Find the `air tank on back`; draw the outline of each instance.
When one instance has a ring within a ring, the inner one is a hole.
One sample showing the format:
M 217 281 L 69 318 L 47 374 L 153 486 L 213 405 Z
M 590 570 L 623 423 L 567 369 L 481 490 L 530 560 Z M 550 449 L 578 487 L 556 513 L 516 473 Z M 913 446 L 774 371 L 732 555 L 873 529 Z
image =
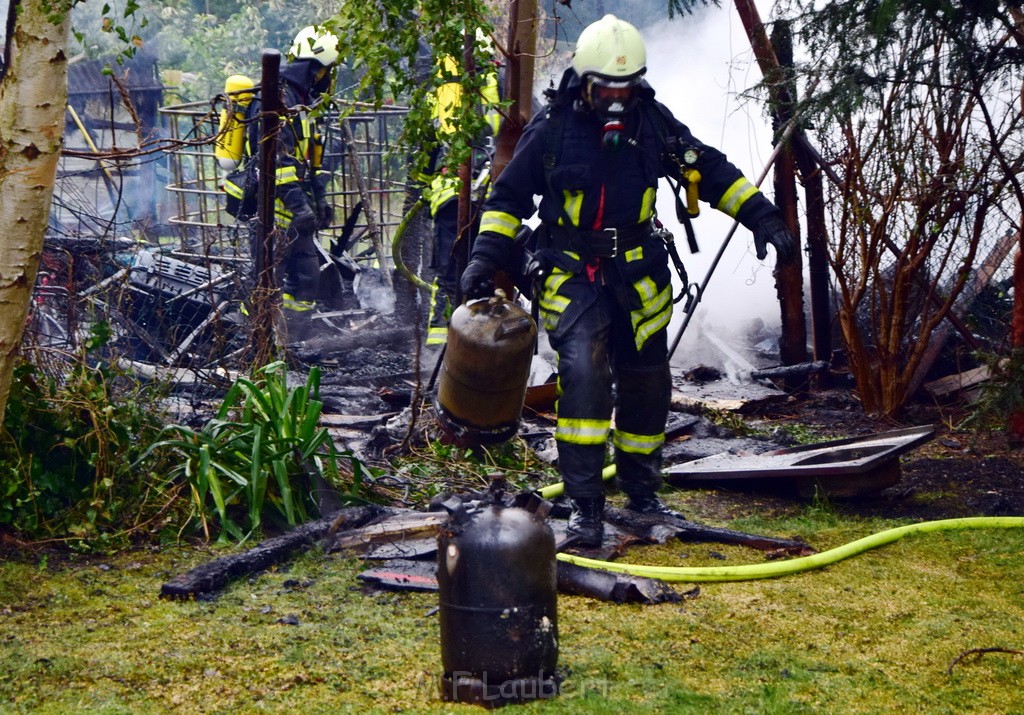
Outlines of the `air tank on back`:
M 254 81 L 243 75 L 231 75 L 225 80 L 224 93 L 230 105 L 220 111 L 217 136 L 214 142 L 214 152 L 222 171 L 229 172 L 237 168 L 243 157 L 245 132 L 245 113 L 254 96 L 252 92 L 245 91 L 254 88 Z
M 441 367 L 436 404 L 439 421 L 446 432 L 458 446 L 475 446 L 502 442 L 512 437 L 518 431 L 537 334 L 536 324 L 527 312 L 497 291 L 494 297 L 471 301 L 456 308 L 450 321 L 447 343 Z

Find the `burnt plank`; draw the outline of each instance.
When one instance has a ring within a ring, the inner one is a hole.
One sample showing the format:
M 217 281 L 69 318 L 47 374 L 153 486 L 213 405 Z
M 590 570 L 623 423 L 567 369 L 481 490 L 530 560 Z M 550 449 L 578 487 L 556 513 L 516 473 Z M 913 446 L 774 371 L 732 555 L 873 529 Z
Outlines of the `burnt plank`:
M 579 595 L 619 604 L 628 603 L 655 604 L 681 601 L 683 597 L 668 584 L 662 580 L 598 570 L 560 561 L 557 565 L 557 586 L 560 593 Z
M 713 527 L 687 520 L 639 514 L 628 510 L 611 507 L 606 507 L 604 513 L 605 520 L 619 528 L 640 535 L 649 534 L 650 541 L 663 543 L 669 533 L 680 540 L 697 543 L 713 542 L 746 546 L 763 551 L 780 552 L 792 555 L 806 555 L 817 553 L 812 547 L 802 541 L 752 534 L 719 527 Z
M 373 506 L 358 506 L 344 509 L 317 520 L 301 525 L 286 533 L 269 539 L 246 551 L 221 557 L 200 565 L 183 574 L 178 575 L 162 585 L 160 595 L 169 598 L 187 598 L 221 589 L 237 578 L 258 572 L 285 561 L 295 552 L 324 538 L 341 526 L 356 528 L 381 514 L 381 508 Z

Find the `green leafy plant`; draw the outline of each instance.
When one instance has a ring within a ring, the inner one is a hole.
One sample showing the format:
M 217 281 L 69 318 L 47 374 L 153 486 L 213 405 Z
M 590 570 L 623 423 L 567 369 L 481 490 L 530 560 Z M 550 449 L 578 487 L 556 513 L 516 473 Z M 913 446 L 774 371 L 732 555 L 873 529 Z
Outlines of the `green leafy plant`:
M 714 408 L 705 406 L 701 406 L 701 415 L 719 427 L 730 430 L 738 436 L 748 436 L 752 433 L 752 429 L 745 421 L 742 416 L 734 412 Z
M 395 473 L 376 481 L 376 485 L 390 491 L 394 501 L 410 506 L 424 506 L 435 496 L 445 491 L 464 492 L 481 489 L 489 485 L 492 473 L 499 472 L 503 474 L 513 490 L 528 490 L 545 486 L 561 479 L 554 468 L 538 459 L 522 439 L 516 438 L 499 444 L 474 448 L 458 447 L 440 440 L 432 440 L 413 448 L 408 456 L 394 460 Z M 399 485 L 400 491 L 388 489 L 388 484 Z
M 70 368 L 58 378 L 44 373 L 27 360 L 16 365 L 0 442 L 0 522 L 24 538 L 68 539 L 80 547 L 95 546 L 117 533 L 126 534 L 135 530 L 168 503 L 131 470 L 131 466 L 165 421 L 152 406 L 161 387 L 142 384 L 112 364 L 94 357 L 110 338 L 109 325 L 101 323 L 94 326 L 80 354 L 70 356 Z
M 261 533 L 266 519 L 291 527 L 306 520 L 311 510 L 318 509 L 314 495 L 318 479 L 337 492 L 343 501 L 362 501 L 364 466 L 348 452 L 338 452 L 326 429 L 318 426 L 323 402 L 319 400 L 320 368 L 312 367 L 305 385 L 288 388 L 286 366 L 280 360 L 257 370 L 255 379 L 239 378 L 229 390 L 215 417 L 199 430 L 173 424 L 161 431 L 161 437 L 145 454 L 170 448 L 181 460 L 170 471 L 168 483 L 185 482 L 191 494 L 194 518 L 198 519 L 208 539 L 211 521 L 219 525 L 218 541 L 243 540 Z M 338 460 L 347 455 L 351 465 L 351 476 L 344 485 Z

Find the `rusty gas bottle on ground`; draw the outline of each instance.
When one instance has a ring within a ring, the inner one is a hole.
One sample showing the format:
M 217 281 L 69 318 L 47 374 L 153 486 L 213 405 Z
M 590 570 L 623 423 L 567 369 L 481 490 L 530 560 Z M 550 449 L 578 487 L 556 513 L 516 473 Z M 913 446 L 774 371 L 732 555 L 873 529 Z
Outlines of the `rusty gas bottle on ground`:
M 479 704 L 488 708 L 556 696 L 559 687 L 555 671 L 558 653 L 557 626 L 557 580 L 554 535 L 543 519 L 551 505 L 535 495 L 522 507 L 501 505 L 502 480 L 493 483 L 489 498 L 473 506 L 454 497 L 444 504 L 451 517 L 438 536 L 438 559 L 439 611 L 442 660 L 441 694 L 444 700 Z
M 518 429 L 538 330 L 529 314 L 516 304 L 509 301 L 499 292 L 492 298 L 476 300 L 459 306 L 452 315 L 440 374 L 436 404 L 439 421 L 447 434 L 458 446 L 474 446 L 502 442 L 514 436 Z

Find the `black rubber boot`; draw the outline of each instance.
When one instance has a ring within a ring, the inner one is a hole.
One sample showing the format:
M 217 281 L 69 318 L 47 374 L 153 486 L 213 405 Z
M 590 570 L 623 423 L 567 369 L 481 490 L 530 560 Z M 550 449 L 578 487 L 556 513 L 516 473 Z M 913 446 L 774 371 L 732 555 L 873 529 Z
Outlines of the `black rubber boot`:
M 668 508 L 655 493 L 641 496 L 631 496 L 625 505 L 625 509 L 646 515 L 685 520 L 685 515 Z
M 307 340 L 314 335 L 316 329 L 313 323 L 313 311 L 310 310 L 298 311 L 286 309 L 282 310 L 284 318 L 284 340 L 285 344 L 296 344 Z
M 574 545 L 583 547 L 592 548 L 601 547 L 603 540 L 603 525 L 602 518 L 605 498 L 603 496 L 594 498 L 569 499 L 572 510 L 568 522 L 567 536 L 575 538 Z

